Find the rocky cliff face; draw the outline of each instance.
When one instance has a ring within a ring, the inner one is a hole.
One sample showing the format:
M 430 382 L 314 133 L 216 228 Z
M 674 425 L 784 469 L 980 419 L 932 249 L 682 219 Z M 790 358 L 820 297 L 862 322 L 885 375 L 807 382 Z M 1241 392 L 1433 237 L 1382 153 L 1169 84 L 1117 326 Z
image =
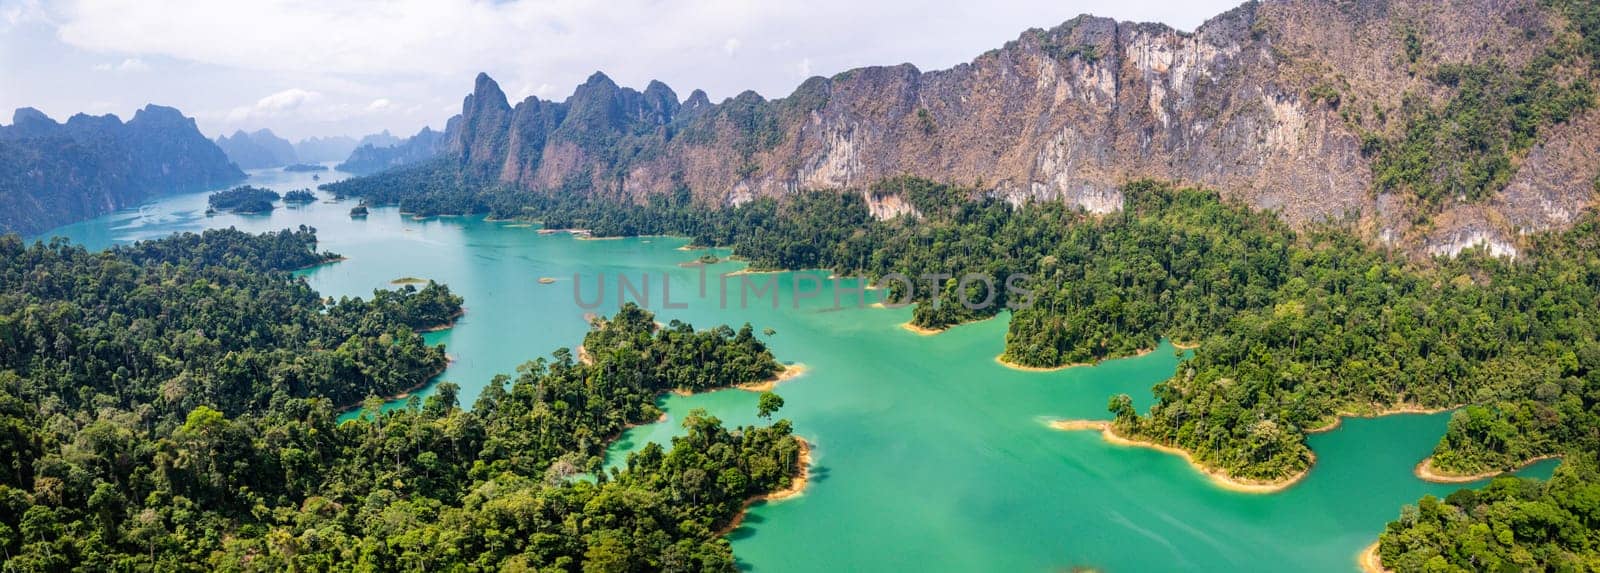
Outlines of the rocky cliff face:
M 137 112 L 126 124 L 113 115 L 97 116 L 75 115 L 63 125 L 30 108 L 17 109 L 11 126 L 0 126 L 0 232 L 33 233 L 133 205 L 163 193 L 220 187 L 245 178 L 214 143 L 199 133 L 194 121 L 173 108 L 151 105 Z
M 482 75 L 446 134 L 446 152 L 472 177 L 540 190 L 580 191 L 633 199 L 686 186 L 702 202 L 728 204 L 815 188 L 862 188 L 879 179 L 905 174 L 969 185 L 1016 202 L 1065 201 L 1099 213 L 1120 208 L 1119 184 L 1135 178 L 1159 178 L 1204 185 L 1302 226 L 1321 221 L 1354 222 L 1376 239 L 1446 254 L 1480 242 L 1514 254 L 1517 234 L 1564 225 L 1595 199 L 1597 112 L 1591 111 L 1539 132 L 1536 146 L 1514 157 L 1515 175 L 1487 201 L 1461 199 L 1426 208 L 1400 191 L 1375 187 L 1372 155 L 1362 140 L 1402 134 L 1401 107 L 1450 99 L 1454 88 L 1427 71 L 1452 62 L 1523 68 L 1572 29 L 1559 13 L 1531 0 L 1278 0 L 1247 4 L 1213 19 L 1191 34 L 1164 27 L 1083 16 L 1049 30 L 1028 30 L 1015 41 L 951 69 L 923 73 L 910 65 L 864 68 L 807 81 L 787 98 L 769 101 L 749 92 L 714 105 L 699 91 L 683 101 L 658 81 L 639 93 L 596 73 L 563 103 L 529 98 L 512 107 L 494 81 Z M 895 197 L 872 197 L 875 213 L 888 217 L 908 211 Z

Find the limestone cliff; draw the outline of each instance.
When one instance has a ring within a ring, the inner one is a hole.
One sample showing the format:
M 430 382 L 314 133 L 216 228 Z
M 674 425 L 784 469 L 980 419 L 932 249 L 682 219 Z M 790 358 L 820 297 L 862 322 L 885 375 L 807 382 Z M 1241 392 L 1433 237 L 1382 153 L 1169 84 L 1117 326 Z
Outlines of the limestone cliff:
M 1513 156 L 1514 176 L 1487 200 L 1450 199 L 1431 207 L 1374 183 L 1373 157 L 1363 141 L 1403 133 L 1401 108 L 1449 100 L 1453 89 L 1430 72 L 1452 62 L 1522 69 L 1572 30 L 1560 13 L 1531 0 L 1280 0 L 1242 5 L 1187 33 L 1156 24 L 1135 24 L 1084 16 L 1047 30 L 1028 30 L 1015 41 L 948 70 L 923 72 L 910 65 L 864 68 L 807 80 L 789 97 L 769 101 L 750 91 L 714 105 L 698 90 L 685 100 L 657 81 L 642 92 L 620 86 L 597 72 L 563 103 L 529 98 L 512 107 L 494 81 L 482 75 L 445 135 L 445 152 L 471 177 L 535 190 L 597 193 L 631 200 L 685 186 L 702 202 L 728 204 L 815 188 L 861 188 L 880 179 L 905 174 L 974 186 L 1012 201 L 1060 200 L 1100 213 L 1120 208 L 1119 184 L 1134 178 L 1157 178 L 1204 185 L 1302 226 L 1319 221 L 1353 222 L 1376 239 L 1446 254 L 1478 242 L 1514 254 L 1517 234 L 1564 225 L 1595 199 L 1597 112 L 1591 111 L 1537 132 L 1538 144 Z M 907 207 L 893 197 L 870 197 L 880 217 L 904 213 Z

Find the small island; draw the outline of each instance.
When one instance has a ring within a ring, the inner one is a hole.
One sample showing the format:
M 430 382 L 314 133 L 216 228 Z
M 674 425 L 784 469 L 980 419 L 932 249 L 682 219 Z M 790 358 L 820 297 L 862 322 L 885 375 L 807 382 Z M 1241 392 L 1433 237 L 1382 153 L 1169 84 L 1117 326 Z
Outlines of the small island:
M 323 165 L 313 164 L 300 163 L 289 165 L 283 168 L 283 172 L 314 172 L 327 171 L 329 168 Z
M 351 218 L 363 218 L 367 217 L 369 213 L 366 205 L 359 205 L 352 208 L 349 214 Z
M 317 198 L 315 194 L 310 189 L 298 189 L 289 191 L 283 195 L 283 202 L 287 204 L 305 204 L 315 202 Z
M 210 195 L 208 199 L 209 211 L 227 211 L 239 214 L 247 214 L 270 213 L 274 208 L 273 202 L 281 198 L 277 191 L 245 185 Z

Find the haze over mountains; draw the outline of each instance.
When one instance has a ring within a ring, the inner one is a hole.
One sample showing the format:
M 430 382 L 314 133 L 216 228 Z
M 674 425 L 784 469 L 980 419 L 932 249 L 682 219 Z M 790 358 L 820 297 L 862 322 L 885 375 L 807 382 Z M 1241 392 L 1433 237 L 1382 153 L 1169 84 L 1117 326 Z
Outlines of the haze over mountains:
M 562 103 L 530 97 L 512 106 L 495 81 L 482 74 L 445 132 L 444 154 L 467 180 L 546 191 L 565 189 L 634 200 L 684 187 L 709 206 L 818 188 L 862 188 L 880 179 L 905 174 L 976 187 L 1015 202 L 1059 199 L 1100 213 L 1120 208 L 1119 184 L 1143 177 L 1204 185 L 1302 226 L 1323 221 L 1354 225 L 1372 238 L 1424 252 L 1452 253 L 1475 243 L 1509 254 L 1522 233 L 1566 226 L 1595 198 L 1600 152 L 1593 143 L 1600 123 L 1589 81 L 1600 47 L 1585 45 L 1557 8 L 1532 0 L 1491 3 L 1282 1 L 1247 4 L 1216 17 L 1190 35 L 1160 24 L 1137 24 L 1084 16 L 1047 30 L 1027 30 L 1016 40 L 951 69 L 923 72 L 910 65 L 862 68 L 808 80 L 788 97 L 770 101 L 751 91 L 716 104 L 697 90 L 684 99 L 658 81 L 637 92 L 596 73 Z M 880 216 L 905 212 L 905 204 L 893 197 L 869 197 Z
M 390 135 L 387 130 L 380 134 L 363 138 L 362 144 L 354 149 L 346 160 L 337 166 L 339 170 L 357 174 L 368 174 L 424 161 L 437 155 L 442 151 L 445 138 L 443 133 L 424 126 L 417 134 L 403 140 Z
M 301 140 L 293 145 L 297 161 L 308 163 L 322 163 L 332 161 L 341 161 L 347 158 L 357 145 L 357 140 L 347 136 L 331 136 L 327 137 L 313 137 Z
M 0 232 L 33 233 L 138 204 L 158 194 L 215 188 L 243 180 L 246 174 L 232 164 L 220 149 L 199 132 L 194 121 L 173 108 L 149 104 L 125 123 L 114 115 L 94 116 L 77 114 L 62 124 L 29 107 L 16 110 L 11 125 L 0 125 Z
M 366 173 L 389 167 L 399 166 L 434 154 L 433 141 L 438 138 L 432 131 L 425 128 L 421 134 L 423 142 L 416 146 L 403 149 L 393 149 L 407 144 L 410 140 L 394 136 L 387 130 L 362 137 L 359 141 L 348 136 L 314 137 L 291 143 L 265 128 L 250 132 L 239 130 L 231 135 L 218 136 L 216 144 L 242 169 L 255 169 L 281 167 L 299 163 L 322 163 L 332 161 L 343 161 L 358 173 Z M 366 149 L 359 156 L 351 157 L 359 149 Z M 420 157 L 419 150 L 425 151 Z
M 288 141 L 278 137 L 269 129 L 262 129 L 252 132 L 237 131 L 231 136 L 222 136 L 217 138 L 216 143 L 236 165 L 243 169 L 254 169 L 276 167 L 298 163 L 297 155 L 294 145 Z
M 1245 4 L 1185 33 L 1160 24 L 1137 24 L 1084 16 L 1049 29 L 1027 30 L 1014 41 L 950 69 L 924 72 L 909 65 L 870 67 L 809 79 L 787 97 L 770 101 L 751 91 L 715 104 L 698 89 L 683 97 L 659 81 L 635 91 L 597 72 L 562 102 L 530 97 L 512 105 L 495 81 L 483 74 L 443 132 L 426 129 L 403 141 L 386 132 L 357 141 L 338 168 L 362 174 L 414 164 L 438 155 L 471 185 L 495 184 L 539 192 L 562 190 L 630 200 L 687 188 L 703 205 L 716 206 L 822 188 L 860 188 L 902 174 L 964 185 L 1016 202 L 1059 200 L 1101 213 L 1121 207 L 1120 184 L 1149 177 L 1206 186 L 1300 226 L 1329 222 L 1352 226 L 1372 239 L 1426 253 L 1452 253 L 1479 243 L 1500 254 L 1515 253 L 1522 234 L 1569 225 L 1596 197 L 1600 152 L 1592 143 L 1600 126 L 1593 87 L 1600 48 L 1586 43 L 1556 4 L 1530 0 L 1493 3 L 1279 1 Z M 266 130 L 220 137 L 216 142 L 244 169 L 334 160 L 350 138 L 290 143 Z M 902 197 L 868 197 L 879 217 L 908 212 Z

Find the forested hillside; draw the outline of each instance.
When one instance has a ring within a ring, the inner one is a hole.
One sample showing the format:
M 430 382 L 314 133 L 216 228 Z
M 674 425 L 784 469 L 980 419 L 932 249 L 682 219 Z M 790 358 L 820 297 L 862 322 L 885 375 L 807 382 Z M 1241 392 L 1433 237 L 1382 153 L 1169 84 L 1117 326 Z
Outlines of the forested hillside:
M 1110 401 L 1118 434 L 1189 450 L 1201 462 L 1243 479 L 1273 482 L 1297 476 L 1313 463 L 1304 435 L 1344 415 L 1407 408 L 1467 407 L 1455 414 L 1430 463 L 1444 475 L 1470 475 L 1514 468 L 1536 457 L 1591 451 L 1592 428 L 1600 425 L 1600 318 L 1592 310 L 1600 306 L 1600 224 L 1588 213 L 1572 229 L 1529 237 L 1524 255 L 1510 260 L 1471 250 L 1455 258 L 1423 259 L 1375 247 L 1347 229 L 1326 226 L 1298 232 L 1271 215 L 1220 200 L 1214 193 L 1145 182 L 1123 187 L 1124 210 L 1099 216 L 1051 202 L 1013 206 L 977 190 L 905 178 L 879 182 L 864 193 L 813 191 L 782 200 L 758 199 L 729 209 L 701 209 L 686 192 L 632 205 L 566 195 L 546 196 L 489 188 L 470 193 L 435 170 L 415 169 L 328 187 L 423 212 L 470 204 L 498 216 L 528 216 L 555 228 L 585 228 L 599 235 L 668 233 L 692 236 L 697 244 L 729 246 L 756 268 L 825 268 L 841 274 L 987 273 L 999 280 L 1018 272 L 1031 276 L 1032 305 L 1013 313 L 1003 359 L 1023 365 L 1048 367 L 1125 356 L 1151 348 L 1163 337 L 1200 345 L 1175 377 L 1154 387 L 1157 402 L 1147 413 L 1134 412 L 1124 397 Z M 987 317 L 1015 301 L 1001 288 L 989 310 L 972 311 L 953 303 L 954 280 L 942 292 L 946 303 L 935 310 L 927 289 L 918 292 L 913 324 L 931 329 Z M 873 219 L 870 202 L 892 197 L 921 214 Z M 981 282 L 969 300 L 984 299 Z
M 377 292 L 372 299 L 324 300 L 288 271 L 334 258 L 317 250 L 313 232 L 303 229 L 257 236 L 230 230 L 185 235 L 92 253 L 64 243 L 25 245 L 14 236 L 0 237 L 0 492 L 0 544 L 7 571 L 128 570 L 413 570 L 441 568 L 576 570 L 734 570 L 730 547 L 715 531 L 738 514 L 746 498 L 786 486 L 800 468 L 799 448 L 787 421 L 730 431 L 700 412 L 684 419 L 690 433 L 669 451 L 649 445 L 622 470 L 580 478 L 578 472 L 598 472 L 604 447 L 626 426 L 656 419 L 655 397 L 669 389 L 695 390 L 767 378 L 780 367 L 748 328 L 698 332 L 680 322 L 659 328 L 650 314 L 631 306 L 597 325 L 584 342 L 594 363 L 580 363 L 565 349 L 491 382 L 471 411 L 458 407 L 455 386 L 444 382 L 430 398 L 387 413 L 371 408 L 355 421 L 336 423 L 341 407 L 413 388 L 443 369 L 444 349 L 424 345 L 414 329 L 449 322 L 462 302 L 441 285 Z
M 158 195 L 218 187 L 242 180 L 246 175 L 233 165 L 216 145 L 199 133 L 194 121 L 173 108 L 151 105 L 140 110 L 126 124 L 112 114 L 99 117 L 77 114 L 62 125 L 30 107 L 17 110 L 10 126 L 0 126 L 0 231 L 30 234 L 135 205 Z
M 383 137 L 369 136 L 363 139 L 336 168 L 341 171 L 357 174 L 367 174 L 428 161 L 441 153 L 444 134 L 424 126 L 419 132 L 411 137 L 401 140 L 383 132 Z
M 1568 457 L 1550 480 L 1541 481 L 1507 477 L 1498 479 L 1481 489 L 1461 489 L 1441 500 L 1433 496 L 1424 497 L 1417 505 L 1404 508 L 1382 535 L 1377 552 L 1385 569 L 1402 572 L 1421 571 L 1449 573 L 1484 571 L 1591 571 L 1600 558 L 1600 474 L 1593 453 Z

